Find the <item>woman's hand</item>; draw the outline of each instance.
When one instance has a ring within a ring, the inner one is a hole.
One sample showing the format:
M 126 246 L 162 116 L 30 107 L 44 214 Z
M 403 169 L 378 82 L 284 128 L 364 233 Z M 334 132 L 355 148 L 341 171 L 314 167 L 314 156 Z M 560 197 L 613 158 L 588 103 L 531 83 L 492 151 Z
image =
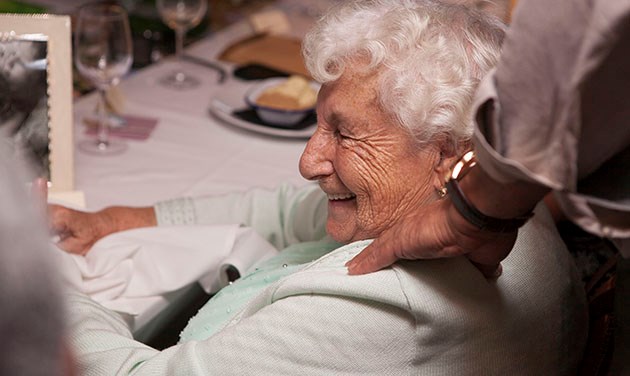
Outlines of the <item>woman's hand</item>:
M 109 207 L 97 212 L 82 212 L 58 205 L 50 204 L 48 208 L 49 227 L 52 233 L 59 236 L 58 247 L 70 253 L 85 255 L 97 241 L 108 234 L 133 228 L 155 226 L 157 223 L 153 207 Z
M 410 260 L 442 258 L 466 255 L 481 272 L 488 278 L 498 277 L 501 273 L 500 261 L 506 257 L 511 250 L 516 239 L 517 232 L 501 234 L 480 230 L 463 218 L 452 205 L 449 200 L 442 200 L 429 205 L 421 210 L 416 211 L 385 232 L 364 250 L 347 264 L 350 274 L 364 274 L 379 270 L 390 265 L 399 260 Z
M 106 235 L 116 231 L 113 219 L 103 211 L 94 213 L 77 211 L 63 206 L 51 204 L 48 208 L 49 227 L 52 233 L 60 237 L 57 244 L 60 248 L 70 253 L 85 255 L 96 241 Z
M 466 255 L 487 278 L 498 277 L 501 273 L 500 263 L 510 252 L 516 240 L 517 231 L 502 233 L 482 230 L 471 223 L 462 216 L 453 205 L 449 196 L 410 213 L 381 234 L 375 241 L 352 260 L 346 264 L 350 274 L 363 274 L 379 270 L 392 264 L 400 259 L 407 260 L 442 258 Z M 469 201 L 480 211 L 489 216 L 506 219 L 519 217 L 532 211 L 533 207 L 548 193 L 549 189 L 534 183 L 519 181 L 500 183 L 494 180 L 479 166 L 469 172 L 465 179 L 460 181 L 460 186 Z

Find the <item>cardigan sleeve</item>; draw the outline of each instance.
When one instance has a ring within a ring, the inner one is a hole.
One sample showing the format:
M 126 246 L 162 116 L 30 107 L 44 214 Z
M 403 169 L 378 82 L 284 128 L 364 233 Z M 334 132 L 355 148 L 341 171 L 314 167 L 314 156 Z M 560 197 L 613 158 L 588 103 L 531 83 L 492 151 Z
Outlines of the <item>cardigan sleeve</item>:
M 313 241 L 322 239 L 325 235 L 325 226 L 327 214 L 327 204 L 324 193 L 314 184 L 299 188 L 284 184 L 275 190 L 254 189 L 243 192 L 193 198 L 181 198 L 157 203 L 154 207 L 159 225 L 201 224 L 205 225 L 222 224 L 238 224 L 254 228 L 261 235 L 279 249 L 283 249 L 289 245 L 305 241 Z
M 83 296 L 75 295 L 70 298 L 71 310 L 70 333 L 79 373 L 83 375 L 200 375 L 267 374 L 271 375 L 350 374 L 412 374 L 413 360 L 417 352 L 413 317 L 399 308 L 390 305 L 347 297 L 316 294 L 293 296 L 279 300 L 263 308 L 253 315 L 203 341 L 191 341 L 158 351 L 134 340 L 123 321 L 116 314 Z

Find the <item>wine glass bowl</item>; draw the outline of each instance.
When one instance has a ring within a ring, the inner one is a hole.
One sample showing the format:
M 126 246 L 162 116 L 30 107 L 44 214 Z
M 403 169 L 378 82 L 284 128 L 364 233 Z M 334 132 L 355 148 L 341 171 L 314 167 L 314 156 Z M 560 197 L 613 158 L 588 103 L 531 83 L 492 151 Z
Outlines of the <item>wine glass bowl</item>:
M 90 140 L 79 143 L 79 149 L 92 154 L 103 155 L 108 155 L 120 153 L 126 149 L 126 145 L 120 141 L 109 140 L 109 128 L 107 120 L 107 111 L 105 99 L 105 93 L 108 88 L 118 82 L 122 76 L 128 72 L 132 64 L 132 48 L 131 33 L 127 13 L 121 6 L 115 4 L 103 2 L 86 4 L 79 9 L 76 23 L 75 36 L 75 51 L 74 58 L 77 70 L 97 88 L 99 93 L 99 110 L 97 136 L 95 141 Z
M 159 82 L 165 86 L 181 90 L 193 88 L 200 84 L 200 80 L 185 72 L 181 67 L 184 39 L 186 32 L 190 29 L 198 25 L 204 17 L 207 10 L 207 0 L 157 0 L 156 4 L 159 13 L 163 21 L 167 26 L 175 31 L 176 41 L 176 58 L 178 62 L 177 69 L 161 79 Z
M 201 5 L 195 6 L 187 6 L 185 1 L 171 1 L 173 5 L 169 5 L 169 0 L 160 0 L 158 3 L 158 9 L 165 24 L 170 28 L 174 30 L 180 28 L 186 30 L 186 31 L 196 26 L 200 23 L 204 16 L 205 8 L 202 4 L 206 3 L 202 1 L 197 1 Z

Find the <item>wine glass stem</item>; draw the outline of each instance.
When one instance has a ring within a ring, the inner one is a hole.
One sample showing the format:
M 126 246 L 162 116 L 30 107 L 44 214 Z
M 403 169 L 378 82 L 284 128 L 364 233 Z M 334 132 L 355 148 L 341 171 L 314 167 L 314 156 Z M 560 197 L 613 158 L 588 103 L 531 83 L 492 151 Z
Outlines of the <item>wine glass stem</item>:
M 106 148 L 109 144 L 109 128 L 107 122 L 106 94 L 105 88 L 99 88 L 99 105 L 97 137 L 97 143 L 100 150 Z
M 183 52 L 184 44 L 185 29 L 180 27 L 176 27 L 178 28 L 175 28 L 176 42 L 176 56 L 177 60 L 181 61 Z

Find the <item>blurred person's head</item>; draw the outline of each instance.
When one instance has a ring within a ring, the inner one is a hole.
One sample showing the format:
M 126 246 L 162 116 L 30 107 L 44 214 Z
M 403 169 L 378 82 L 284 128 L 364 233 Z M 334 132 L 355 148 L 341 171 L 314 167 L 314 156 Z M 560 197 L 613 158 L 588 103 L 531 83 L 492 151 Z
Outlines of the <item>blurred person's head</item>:
M 6 89 L 0 87 L 0 90 L 9 92 L 12 105 L 19 111 L 29 111 L 39 100 L 42 95 L 44 95 L 47 87 L 46 82 L 46 70 L 40 66 L 36 66 L 36 61 L 46 58 L 46 43 L 42 41 L 13 40 L 0 43 L 0 77 L 2 80 L 2 86 L 6 86 Z
M 63 375 L 71 372 L 67 345 L 64 341 L 64 306 L 59 282 L 50 258 L 49 248 L 42 218 L 37 218 L 33 205 L 28 199 L 26 185 L 17 182 L 24 181 L 10 162 L 4 143 L 0 141 L 0 375 Z
M 329 198 L 327 230 L 336 241 L 345 242 L 377 237 L 403 217 L 443 196 L 445 177 L 454 160 L 469 147 L 473 129 L 472 101 L 480 80 L 497 61 L 504 33 L 501 22 L 468 7 L 431 1 L 393 0 L 347 1 L 332 10 L 320 20 L 304 40 L 303 50 L 307 67 L 314 78 L 322 84 L 317 103 L 318 128 L 309 141 L 300 161 L 300 171 L 305 178 L 317 181 Z

